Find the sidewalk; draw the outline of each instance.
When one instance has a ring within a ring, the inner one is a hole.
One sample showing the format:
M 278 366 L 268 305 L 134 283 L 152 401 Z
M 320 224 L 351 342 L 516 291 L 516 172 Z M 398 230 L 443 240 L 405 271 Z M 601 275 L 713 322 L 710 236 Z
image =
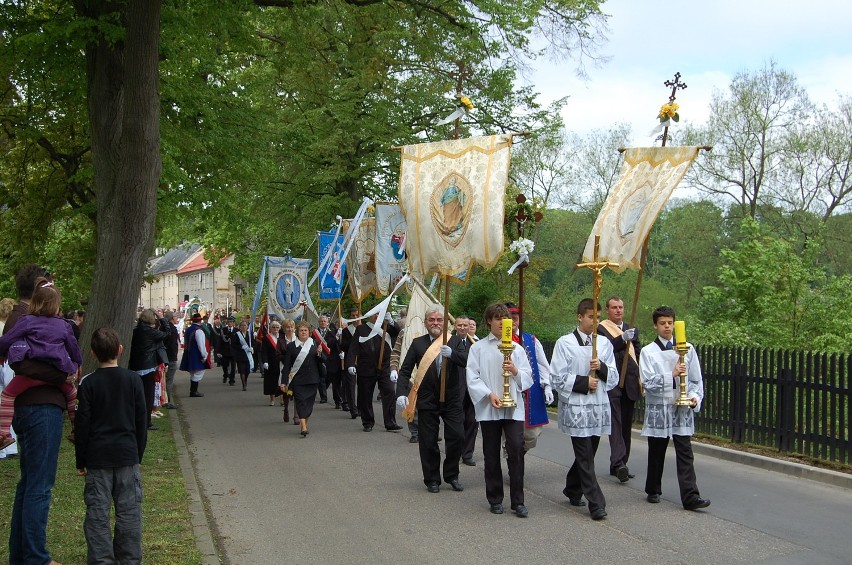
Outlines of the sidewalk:
M 222 385 L 215 372 L 204 379 L 202 399 L 181 398 L 180 416 L 187 449 L 182 464 L 193 501 L 194 521 L 205 564 L 251 565 L 258 563 L 354 563 L 445 562 L 481 564 L 485 560 L 546 563 L 610 563 L 627 559 L 659 563 L 807 562 L 844 563 L 848 508 L 852 507 L 849 478 L 830 471 L 802 469 L 800 465 L 704 445 L 696 448 L 696 466 L 702 494 L 714 502 L 705 512 L 686 512 L 679 505 L 672 452 L 666 466 L 663 504 L 647 505 L 642 491 L 646 456 L 644 440 L 634 441 L 633 470 L 637 478 L 623 485 L 607 475 L 609 446 L 603 440 L 597 460 L 599 479 L 607 499 L 609 518 L 599 524 L 590 520 L 586 509 L 572 508 L 561 494 L 567 464 L 573 460 L 569 440 L 552 425 L 543 433 L 538 447 L 526 457 L 525 490 L 530 517 L 524 521 L 510 514 L 491 516 L 485 500 L 481 461 L 476 468 L 462 466 L 463 494 L 443 487 L 439 494 L 428 494 L 423 486 L 416 445 L 407 443 L 407 435 L 385 432 L 380 423 L 371 434 L 362 432 L 359 422 L 326 405 L 316 404 L 308 439 L 299 438 L 297 426 L 282 423 L 280 407 L 268 407 L 256 376 L 250 377 L 249 392 Z M 803 515 L 808 503 L 820 509 L 814 516 Z M 803 481 L 804 476 L 827 482 Z

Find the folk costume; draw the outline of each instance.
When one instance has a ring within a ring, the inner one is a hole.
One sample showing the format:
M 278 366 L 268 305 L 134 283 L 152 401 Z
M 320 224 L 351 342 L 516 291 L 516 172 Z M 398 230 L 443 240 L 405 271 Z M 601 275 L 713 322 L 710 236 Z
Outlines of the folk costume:
M 575 329 L 573 333 L 560 337 L 555 346 L 550 366 L 552 383 L 559 395 L 558 421 L 560 431 L 571 436 L 575 459 L 566 476 L 566 485 L 563 492 L 571 501 L 573 505 L 582 506 L 581 497 L 585 495 L 593 518 L 605 516 L 605 500 L 595 475 L 594 458 L 601 436 L 611 432 L 611 413 L 607 391 L 617 385 L 617 371 L 611 345 L 607 339 L 597 339 L 597 356 L 601 364 L 596 375 L 599 380 L 597 390 L 591 391 L 589 387 L 590 362 L 592 358 L 592 337 Z
M 440 420 L 444 422 L 445 456 L 443 467 L 443 480 L 448 483 L 458 481 L 463 439 L 462 410 L 461 403 L 463 391 L 457 370 L 467 366 L 468 350 L 463 347 L 459 336 L 452 336 L 447 343 L 452 351 L 450 358 L 445 358 L 438 354 L 427 369 L 418 389 L 416 408 L 418 416 L 418 443 L 424 482 L 428 487 L 440 485 L 442 474 L 440 449 L 438 445 L 438 435 Z M 408 396 L 416 369 L 434 340 L 428 333 L 413 339 L 400 368 L 395 396 Z M 446 373 L 444 402 L 440 401 L 440 375 L 442 363 L 448 363 Z
M 375 418 L 372 399 L 377 385 L 381 394 L 383 420 L 386 430 L 393 431 L 400 429 L 395 420 L 395 388 L 390 379 L 390 361 L 394 340 L 400 332 L 394 323 L 388 323 L 384 332 L 368 338 L 374 327 L 373 322 L 359 325 L 346 353 L 345 363 L 348 375 L 352 367 L 356 369 L 357 387 L 357 403 L 364 431 L 371 431 L 375 423 Z M 384 347 L 381 346 L 384 337 Z
M 659 337 L 642 349 L 640 357 L 640 374 L 645 393 L 646 407 L 642 435 L 648 437 L 648 468 L 645 491 L 650 496 L 662 494 L 661 483 L 667 446 L 670 436 L 675 444 L 677 472 L 681 500 L 685 508 L 692 509 L 701 498 L 697 487 L 693 455 L 690 438 L 694 433 L 694 415 L 700 411 L 704 393 L 702 373 L 698 357 L 692 344 L 684 359 L 687 369 L 687 396 L 697 400 L 696 407 L 678 406 L 674 403 L 679 394 L 679 378 L 672 375 L 679 358 L 671 342 L 665 342 Z
M 194 315 L 192 324 L 186 329 L 184 338 L 185 350 L 181 361 L 180 370 L 190 372 L 190 397 L 202 397 L 203 393 L 198 392 L 199 383 L 203 378 L 205 370 L 211 368 L 210 343 L 200 325 L 200 318 L 196 321 Z
M 523 333 L 523 339 L 515 332 L 512 339 L 523 347 L 532 370 L 533 384 L 524 392 L 525 414 L 524 441 L 523 449 L 524 454 L 536 446 L 538 437 L 543 427 L 549 423 L 546 395 L 549 390 L 552 396 L 552 388 L 550 376 L 550 368 L 543 348 L 539 340 L 531 333 Z
M 504 494 L 502 468 L 500 459 L 501 437 L 505 435 L 509 474 L 510 498 L 513 511 L 524 504 L 523 480 L 524 474 L 524 429 L 527 410 L 525 391 L 534 385 L 533 370 L 522 347 L 516 344 L 510 356 L 519 373 L 510 379 L 510 394 L 517 403 L 515 408 L 494 408 L 489 397 L 492 393 L 502 398 L 504 383 L 502 366 L 504 359 L 503 353 L 498 349 L 501 340 L 490 333 L 470 347 L 466 370 L 466 383 L 482 433 L 482 444 L 485 470 L 486 498 L 491 506 L 502 504 Z
M 641 347 L 637 328 L 631 340 L 624 341 L 623 332 L 633 327 L 624 322 L 617 324 L 609 320 L 603 320 L 598 326 L 598 334 L 607 338 L 612 345 L 619 377 L 618 385 L 608 392 L 611 407 L 612 421 L 610 437 L 610 475 L 617 475 L 622 472 L 626 478 L 628 472 L 626 468 L 630 453 L 632 426 L 636 402 L 641 396 L 638 359 Z M 622 372 L 625 357 L 629 358 L 626 371 Z M 623 466 L 626 471 L 619 471 Z

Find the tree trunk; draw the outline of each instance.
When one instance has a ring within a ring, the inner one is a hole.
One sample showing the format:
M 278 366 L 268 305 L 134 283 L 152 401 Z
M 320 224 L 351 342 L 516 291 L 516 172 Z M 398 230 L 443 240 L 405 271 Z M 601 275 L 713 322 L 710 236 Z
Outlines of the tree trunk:
M 130 349 L 130 341 L 136 315 L 136 307 L 148 256 L 155 240 L 156 196 L 161 173 L 159 118 L 160 108 L 158 65 L 161 0 L 129 0 L 119 15 L 125 29 L 125 39 L 113 42 L 103 38 L 87 47 L 88 103 L 97 208 L 97 248 L 92 291 L 81 347 L 86 354 L 90 351 L 91 334 L 97 328 L 110 325 L 117 331 L 125 348 L 119 364 L 125 365 Z M 88 2 L 77 4 L 84 16 L 99 18 L 119 8 L 113 2 Z M 84 371 L 91 370 L 97 363 L 87 355 Z

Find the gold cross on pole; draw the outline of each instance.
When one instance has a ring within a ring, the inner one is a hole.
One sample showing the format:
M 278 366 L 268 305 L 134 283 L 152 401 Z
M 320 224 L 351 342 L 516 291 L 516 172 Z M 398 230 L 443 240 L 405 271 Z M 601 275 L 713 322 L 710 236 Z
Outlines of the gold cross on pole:
M 602 271 L 608 267 L 617 267 L 619 264 L 607 261 L 599 261 L 600 236 L 595 234 L 594 245 L 593 262 L 581 263 L 575 265 L 579 268 L 590 268 L 593 272 L 593 305 L 594 321 L 592 333 L 592 357 L 594 360 L 597 356 L 597 337 L 598 315 L 598 305 L 600 293 L 602 286 Z M 595 377 L 597 371 L 591 371 L 590 377 Z

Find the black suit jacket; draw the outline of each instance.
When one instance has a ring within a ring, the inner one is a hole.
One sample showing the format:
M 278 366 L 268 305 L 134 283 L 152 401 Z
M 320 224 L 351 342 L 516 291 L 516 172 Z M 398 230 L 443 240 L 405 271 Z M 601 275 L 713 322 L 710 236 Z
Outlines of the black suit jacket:
M 632 358 L 628 361 L 627 371 L 624 382 L 624 392 L 630 400 L 637 401 L 641 396 L 639 384 L 639 370 L 638 361 L 641 348 L 638 328 L 632 340 L 637 362 L 634 362 Z M 598 334 L 607 338 L 612 343 L 617 368 L 620 376 L 622 370 L 624 358 L 627 353 L 627 343 L 620 336 L 615 338 L 608 332 L 604 326 L 599 324 L 598 327 Z M 632 327 L 624 321 L 622 328 L 627 329 Z M 616 387 L 608 392 L 618 394 L 619 389 Z
M 381 367 L 378 367 L 382 340 L 383 336 L 381 332 L 377 335 L 363 342 L 359 341 L 361 337 L 366 337 L 373 331 L 366 323 L 358 326 L 346 352 L 345 363 L 346 368 L 356 367 L 357 376 L 386 376 L 390 374 L 390 358 L 394 341 L 399 333 L 399 329 L 394 323 L 388 323 L 386 329 L 390 344 L 385 342 L 382 358 Z M 344 335 L 349 330 L 344 330 Z
M 460 336 L 452 336 L 447 343 L 453 350 L 451 357 L 442 359 L 447 364 L 445 399 L 445 405 L 455 405 L 460 407 L 465 390 L 458 375 L 466 369 L 468 349 L 463 345 Z M 432 343 L 431 337 L 427 334 L 414 339 L 406 354 L 405 358 L 400 368 L 396 396 L 407 396 L 412 388 L 411 380 L 421 359 Z M 434 361 L 427 371 L 419 387 L 416 405 L 418 409 L 439 409 L 440 377 Z
M 336 375 L 340 370 L 340 365 L 341 363 L 339 357 L 340 350 L 339 343 L 336 336 L 336 330 L 330 326 L 326 330 L 325 335 L 323 337 L 330 351 L 328 355 L 322 355 L 326 366 L 327 376 Z M 322 336 L 322 329 L 317 330 Z

